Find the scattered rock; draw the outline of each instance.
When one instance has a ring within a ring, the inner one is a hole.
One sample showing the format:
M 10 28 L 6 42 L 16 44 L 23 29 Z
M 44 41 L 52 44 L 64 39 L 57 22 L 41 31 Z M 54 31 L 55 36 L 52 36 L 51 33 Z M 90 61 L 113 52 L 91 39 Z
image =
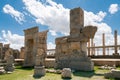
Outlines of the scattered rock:
M 3 69 L 1 70 L 0 71 L 0 75 L 5 73 L 5 70 Z
M 0 67 L 0 75 L 5 73 L 5 71 L 3 67 Z
M 61 74 L 63 72 L 60 70 L 55 70 L 51 69 L 53 70 L 47 69 L 46 68 L 46 72 L 51 73 Z
M 64 68 L 62 71 L 62 75 L 61 73 L 62 78 L 67 78 L 71 79 L 72 77 L 71 73 L 71 69 L 69 68 Z
M 111 66 L 113 67 L 106 65 L 99 67 L 99 69 L 106 69 L 107 70 L 116 69 L 116 66 L 115 65 Z
M 119 78 L 120 80 L 120 70 L 118 70 L 112 69 L 109 73 L 105 73 L 104 76 L 106 78 Z

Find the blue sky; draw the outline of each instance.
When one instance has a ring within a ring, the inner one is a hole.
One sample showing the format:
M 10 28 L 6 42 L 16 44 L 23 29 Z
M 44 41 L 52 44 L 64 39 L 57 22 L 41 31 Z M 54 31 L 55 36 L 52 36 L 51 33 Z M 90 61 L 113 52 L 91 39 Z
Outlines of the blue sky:
M 16 48 L 18 49 L 22 46 L 24 46 L 24 34 L 23 30 L 31 27 L 38 26 L 39 26 L 40 31 L 49 30 L 47 44 L 48 42 L 48 48 L 54 48 L 55 46 L 55 38 L 58 37 L 66 35 L 69 35 L 69 13 L 70 9 L 72 9 L 76 7 L 81 7 L 84 11 L 84 15 L 85 21 L 84 19 L 85 24 L 83 25 L 94 25 L 98 27 L 98 30 L 95 36 L 95 37 L 94 41 L 96 45 L 101 45 L 101 38 L 102 33 L 105 33 L 106 35 L 106 45 L 110 44 L 114 44 L 113 39 L 114 39 L 113 36 L 114 30 L 118 30 L 118 44 L 120 44 L 120 0 L 76 0 L 0 0 L 0 42 L 6 44 L 6 43 L 10 43 L 12 48 Z

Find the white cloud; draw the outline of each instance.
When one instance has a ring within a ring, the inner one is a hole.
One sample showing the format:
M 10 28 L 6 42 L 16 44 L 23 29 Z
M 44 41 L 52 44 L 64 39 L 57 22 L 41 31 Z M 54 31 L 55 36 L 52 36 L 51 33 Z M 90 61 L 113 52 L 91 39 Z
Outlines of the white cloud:
M 47 49 L 55 49 L 55 45 L 56 46 L 54 43 L 50 42 L 47 44 Z
M 43 25 L 47 25 L 49 28 L 52 35 L 56 35 L 56 32 L 61 32 L 63 34 L 68 35 L 69 33 L 69 13 L 70 9 L 64 8 L 62 4 L 58 4 L 55 2 L 51 0 L 47 0 L 43 2 L 42 2 L 38 0 L 23 0 L 24 3 L 27 11 L 35 17 L 36 22 L 41 24 Z M 94 41 L 96 45 L 100 45 L 102 44 L 101 40 L 102 42 L 102 34 L 105 33 L 106 37 L 106 45 L 108 44 L 112 44 L 114 43 L 113 38 L 114 40 L 111 27 L 106 23 L 103 22 L 104 19 L 107 14 L 106 12 L 100 11 L 99 12 L 95 14 L 96 13 L 85 11 L 84 9 L 84 19 L 85 25 L 84 23 L 85 27 L 87 25 L 93 25 L 98 27 L 98 30 L 95 36 Z M 54 44 L 50 42 L 49 44 L 48 42 L 48 46 L 50 45 L 54 45 Z
M 2 36 L 0 40 L 0 42 L 2 42 L 4 44 L 10 44 L 10 47 L 14 49 L 20 49 L 23 45 L 24 47 L 24 36 L 21 36 L 17 34 L 12 34 L 11 31 L 7 31 L 7 32 L 4 30 L 2 30 Z
M 57 33 L 53 30 L 49 30 L 49 32 L 50 32 L 52 36 L 57 36 Z
M 15 19 L 18 23 L 23 24 L 21 23 L 25 21 L 24 18 L 24 14 L 16 10 L 11 6 L 8 4 L 6 4 L 3 8 L 4 13 L 11 15 L 14 19 L 15 17 Z
M 54 30 L 56 32 L 60 32 L 65 34 L 69 33 L 69 9 L 65 8 L 64 8 L 62 4 L 58 4 L 54 2 L 51 0 L 46 0 L 46 2 L 42 2 L 37 0 L 23 0 L 25 6 L 27 11 L 29 12 L 34 16 L 37 23 L 41 23 L 40 24 L 49 26 L 50 31 L 51 30 Z
M 119 9 L 118 4 L 111 4 L 109 8 L 109 12 L 112 14 L 115 14 L 118 10 Z
M 88 25 L 93 23 L 94 22 L 101 22 L 107 14 L 105 13 L 107 12 L 99 11 L 99 13 L 95 14 L 92 12 L 90 12 L 84 11 L 84 19 L 85 25 Z
M 102 45 L 102 35 L 104 32 L 105 36 L 106 45 L 113 45 L 114 44 L 114 40 L 111 27 L 106 23 L 103 22 L 104 17 L 106 16 L 106 12 L 99 11 L 99 13 L 95 14 L 92 12 L 90 12 L 84 11 L 85 15 L 84 13 L 84 18 L 85 26 L 88 25 L 98 26 L 96 27 L 98 28 L 94 38 L 94 42 L 96 46 L 98 46 Z
M 14 49 L 19 49 L 20 51 L 20 48 L 24 46 L 24 36 L 23 36 L 16 34 L 12 34 L 11 31 L 8 30 L 8 31 L 3 30 L 1 31 L 2 35 L 0 38 L 0 42 L 4 44 L 10 44 L 10 47 Z M 55 44 L 51 42 L 48 42 L 47 44 L 47 48 L 50 49 L 55 49 Z

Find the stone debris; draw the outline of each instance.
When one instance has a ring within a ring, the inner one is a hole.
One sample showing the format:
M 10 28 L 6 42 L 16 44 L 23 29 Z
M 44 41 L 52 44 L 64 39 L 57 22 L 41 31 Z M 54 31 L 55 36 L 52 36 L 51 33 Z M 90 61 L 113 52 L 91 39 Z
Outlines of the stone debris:
M 51 69 L 53 70 L 47 69 L 46 68 L 46 72 L 50 73 L 61 74 L 62 72 L 62 70 L 57 70 Z
M 106 65 L 99 67 L 99 69 L 106 69 L 107 70 L 116 69 L 116 66 L 115 65 L 111 66 L 113 67 Z
M 67 78 L 71 79 L 72 78 L 71 69 L 69 68 L 65 68 L 62 70 L 61 77 L 63 78 Z
M 105 73 L 104 76 L 106 78 L 119 78 L 120 80 L 120 70 L 118 70 L 112 69 L 109 73 Z
M 0 67 L 0 75 L 4 74 L 5 72 L 4 68 L 2 67 Z

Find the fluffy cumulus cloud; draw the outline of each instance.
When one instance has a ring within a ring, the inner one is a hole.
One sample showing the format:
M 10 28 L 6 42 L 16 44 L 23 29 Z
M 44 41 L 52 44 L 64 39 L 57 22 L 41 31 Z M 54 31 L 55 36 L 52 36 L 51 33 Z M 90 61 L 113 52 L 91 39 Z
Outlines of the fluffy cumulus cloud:
M 70 9 L 64 8 L 62 4 L 59 4 L 51 0 L 46 0 L 43 2 L 39 0 L 23 0 L 24 6 L 25 4 L 26 9 L 31 15 L 35 17 L 35 21 L 38 23 L 39 23 L 43 25 L 47 25 L 49 27 L 50 31 L 53 36 L 55 36 L 58 34 L 55 32 L 60 32 L 66 35 L 70 34 L 69 33 L 69 13 Z M 107 14 L 106 12 L 100 11 L 97 13 L 89 12 L 84 10 L 84 20 L 85 26 L 88 25 L 92 25 L 97 26 L 98 29 L 94 39 L 95 44 L 98 45 L 102 45 L 102 34 L 105 33 L 106 41 L 106 45 L 115 43 L 113 41 L 114 37 L 113 36 L 111 27 L 106 23 L 103 22 L 104 19 Z M 118 9 L 118 5 L 116 4 L 114 4 L 110 6 L 110 11 L 111 13 L 115 13 Z M 49 45 L 54 45 L 54 44 L 50 42 Z
M 15 19 L 18 23 L 22 24 L 23 21 L 25 21 L 24 18 L 24 14 L 14 9 L 11 5 L 7 4 L 3 7 L 4 14 L 5 13 L 11 15 L 14 19 L 15 17 Z
M 62 4 L 58 4 L 55 2 L 51 0 L 47 0 L 43 2 L 39 0 L 23 0 L 25 7 L 28 12 L 27 14 L 30 13 L 34 18 L 36 22 L 37 23 L 48 26 L 50 30 L 50 32 L 53 36 L 57 36 L 57 33 L 55 32 L 61 32 L 63 34 L 69 34 L 69 13 L 70 9 L 64 8 Z M 105 33 L 106 43 L 106 45 L 114 44 L 114 35 L 112 34 L 112 30 L 110 26 L 106 23 L 103 22 L 104 19 L 107 14 L 106 12 L 100 11 L 97 13 L 89 12 L 85 10 L 84 11 L 84 25 L 90 25 L 97 26 L 98 29 L 96 34 L 94 38 L 94 43 L 97 45 L 102 45 L 102 34 Z M 16 34 L 12 34 L 10 31 L 6 32 L 7 31 L 2 31 L 3 36 L 0 39 L 0 41 L 3 41 L 3 43 L 10 43 L 12 48 L 19 48 L 24 45 L 24 37 Z M 24 20 L 24 18 L 23 14 L 15 10 L 14 9 L 14 8 L 9 5 L 5 5 L 3 9 L 5 13 L 8 13 L 17 20 L 20 20 L 20 22 Z M 50 49 L 55 48 L 55 44 L 51 42 L 48 42 L 47 47 L 48 45 L 48 49 Z M 118 34 L 118 41 L 119 39 L 120 41 L 120 36 Z M 116 11 L 111 12 L 113 13 Z M 110 11 L 112 11 L 111 9 Z M 120 43 L 119 41 L 118 42 Z
M 2 42 L 4 44 L 10 44 L 10 47 L 14 49 L 20 49 L 23 45 L 24 47 L 24 36 L 21 36 L 17 34 L 12 34 L 11 31 L 8 31 L 2 30 L 2 36 L 0 40 L 0 42 Z
M 106 16 L 106 12 L 100 11 L 96 14 L 95 14 L 92 12 L 84 11 L 85 23 L 85 25 L 92 24 L 92 22 L 101 22 L 104 18 Z
M 109 8 L 109 12 L 112 14 L 116 13 L 119 9 L 119 8 L 118 4 L 111 4 Z
M 94 38 L 94 42 L 96 46 L 98 46 L 102 45 L 102 34 L 104 33 L 105 34 L 106 44 L 106 45 L 113 44 L 113 36 L 111 27 L 107 24 L 103 22 L 105 16 L 107 15 L 106 12 L 104 12 L 100 11 L 96 14 L 92 12 L 84 11 L 84 16 L 85 20 L 84 18 L 85 26 L 88 25 L 92 25 L 97 27 L 97 29 L 98 29 Z
M 27 11 L 30 12 L 31 15 L 34 16 L 37 23 L 41 23 L 40 24 L 49 26 L 49 29 L 53 31 L 50 32 L 54 35 L 56 34 L 55 32 L 60 32 L 64 34 L 67 34 L 69 31 L 69 9 L 65 8 L 64 8 L 62 4 L 56 4 L 58 3 L 51 1 L 53 0 L 47 0 L 43 2 L 38 0 L 23 0 L 25 6 Z M 53 33 L 54 30 L 54 34 Z

